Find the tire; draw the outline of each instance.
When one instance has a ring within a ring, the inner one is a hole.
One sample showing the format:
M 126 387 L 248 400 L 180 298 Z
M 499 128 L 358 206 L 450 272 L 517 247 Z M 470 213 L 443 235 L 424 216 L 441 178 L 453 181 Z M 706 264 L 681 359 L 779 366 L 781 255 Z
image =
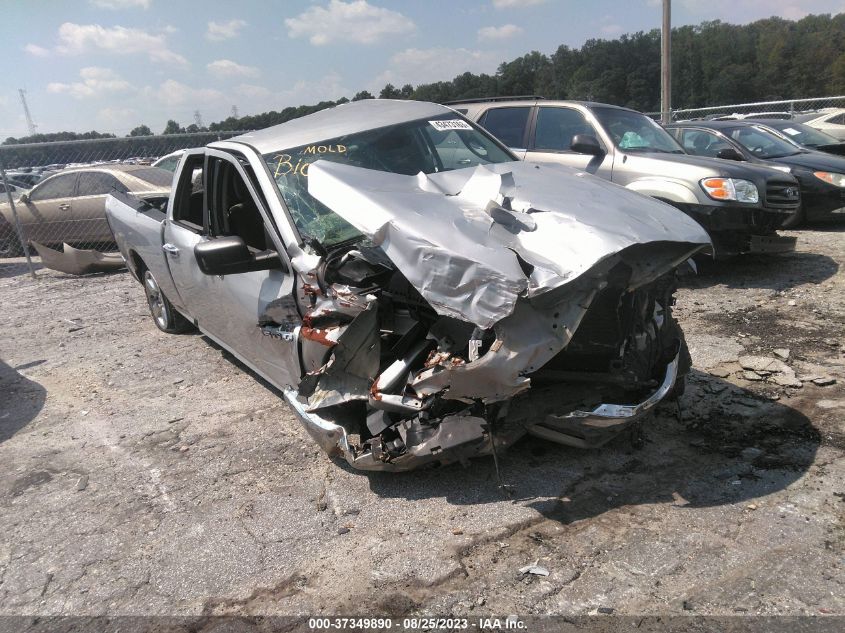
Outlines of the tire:
M 779 228 L 790 229 L 798 227 L 804 223 L 805 219 L 805 213 L 803 208 L 799 206 L 799 209 L 795 213 L 791 215 L 783 222 Z
M 176 310 L 161 290 L 153 276 L 149 270 L 144 270 L 142 280 L 149 309 L 155 325 L 162 331 L 166 333 L 175 334 L 187 332 L 193 328 L 192 324 Z
M 24 251 L 17 237 L 14 233 L 9 233 L 7 236 L 0 238 L 0 257 L 19 257 L 24 255 Z

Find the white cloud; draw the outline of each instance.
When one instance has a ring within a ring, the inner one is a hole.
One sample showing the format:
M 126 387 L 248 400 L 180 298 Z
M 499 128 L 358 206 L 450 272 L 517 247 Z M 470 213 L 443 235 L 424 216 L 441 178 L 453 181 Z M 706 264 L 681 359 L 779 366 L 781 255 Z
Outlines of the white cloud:
M 209 21 L 205 37 L 212 41 L 221 41 L 234 38 L 238 36 L 241 30 L 246 24 L 245 20 L 236 19 L 225 22 L 221 22 Z
M 185 67 L 189 65 L 186 58 L 168 49 L 165 35 L 155 35 L 140 29 L 121 27 L 123 26 L 105 27 L 96 24 L 82 25 L 67 22 L 59 26 L 59 43 L 56 47 L 57 52 L 67 55 L 76 55 L 88 52 L 97 51 L 113 54 L 144 54 L 152 61 Z
M 89 0 L 90 4 L 99 8 L 103 8 L 116 10 L 139 7 L 147 10 L 151 4 L 151 0 Z
M 488 51 L 469 50 L 464 48 L 453 49 L 447 48 L 416 49 L 411 48 L 396 53 L 391 57 L 388 69 L 375 78 L 370 90 L 380 90 L 387 82 L 397 86 L 409 83 L 415 85 L 443 80 L 449 80 L 464 72 L 487 73 L 493 72 L 501 61 L 498 55 Z
M 208 102 L 220 102 L 224 100 L 224 94 L 214 89 L 202 88 L 195 88 L 171 79 L 162 83 L 154 93 L 162 103 L 173 106 L 187 104 L 205 105 Z
M 23 50 L 29 54 L 38 57 L 49 57 L 50 51 L 43 47 L 31 43 L 24 46 Z
M 545 0 L 493 0 L 493 6 L 498 9 L 525 8 L 523 7 L 538 5 L 547 1 Z
M 81 82 L 65 83 L 54 82 L 47 85 L 47 92 L 56 94 L 65 93 L 75 98 L 79 99 L 117 93 L 125 92 L 131 89 L 131 84 L 124 80 L 120 76 L 110 69 L 99 67 L 85 67 L 80 70 Z
M 604 35 L 609 36 L 613 36 L 620 35 L 624 30 L 622 26 L 618 24 L 605 24 L 600 27 L 600 32 Z
M 354 0 L 347 2 L 340 0 L 330 0 L 328 7 L 315 6 L 308 9 L 298 16 L 286 19 L 285 23 L 291 38 L 307 37 L 312 45 L 323 45 L 339 42 L 349 42 L 363 44 L 371 44 L 386 36 L 408 33 L 416 28 L 413 22 L 401 13 L 369 4 L 366 0 Z
M 216 76 L 221 78 L 237 76 L 246 77 L 258 77 L 260 73 L 259 69 L 255 67 L 242 65 L 227 59 L 222 59 L 211 62 L 207 66 L 208 72 Z
M 478 31 L 478 40 L 504 40 L 521 34 L 524 32 L 522 28 L 513 24 L 505 24 L 505 25 L 498 27 L 489 26 L 480 28 Z

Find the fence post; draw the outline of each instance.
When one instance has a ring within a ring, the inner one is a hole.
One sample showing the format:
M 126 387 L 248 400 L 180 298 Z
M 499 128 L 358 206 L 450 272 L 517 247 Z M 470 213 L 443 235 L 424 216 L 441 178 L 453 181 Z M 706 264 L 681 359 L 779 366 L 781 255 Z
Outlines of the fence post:
M 29 251 L 29 247 L 25 239 L 20 223 L 13 198 L 8 181 L 4 166 L 0 162 L 0 172 L 14 221 L 15 226 L 18 239 L 25 254 L 30 274 L 33 279 L 37 279 Z

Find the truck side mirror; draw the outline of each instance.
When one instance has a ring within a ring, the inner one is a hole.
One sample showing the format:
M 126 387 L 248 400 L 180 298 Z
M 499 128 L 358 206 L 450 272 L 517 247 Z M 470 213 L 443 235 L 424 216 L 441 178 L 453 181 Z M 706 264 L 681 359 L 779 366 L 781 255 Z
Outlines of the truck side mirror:
M 29 195 L 26 193 L 22 193 L 19 198 L 19 202 L 24 204 L 28 204 L 30 200 Z
M 593 135 L 579 134 L 573 137 L 570 147 L 571 150 L 577 153 L 590 155 L 598 157 L 605 154 L 598 141 Z
M 717 158 L 722 159 L 738 161 L 745 161 L 745 158 L 737 149 L 730 147 L 724 148 L 718 151 L 716 155 Z
M 282 264 L 280 256 L 277 252 L 270 250 L 254 254 L 250 251 L 243 239 L 237 235 L 206 240 L 197 244 L 193 249 L 200 271 L 208 275 L 226 275 L 281 268 Z

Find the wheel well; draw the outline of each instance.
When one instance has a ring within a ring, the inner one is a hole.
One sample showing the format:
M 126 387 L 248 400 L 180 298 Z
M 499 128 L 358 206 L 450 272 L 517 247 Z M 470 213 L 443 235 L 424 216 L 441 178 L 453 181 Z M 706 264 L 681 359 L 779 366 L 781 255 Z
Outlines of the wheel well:
M 134 251 L 130 251 L 129 256 L 132 271 L 135 277 L 139 281 L 141 281 L 143 273 L 146 269 L 146 265 L 138 254 Z

